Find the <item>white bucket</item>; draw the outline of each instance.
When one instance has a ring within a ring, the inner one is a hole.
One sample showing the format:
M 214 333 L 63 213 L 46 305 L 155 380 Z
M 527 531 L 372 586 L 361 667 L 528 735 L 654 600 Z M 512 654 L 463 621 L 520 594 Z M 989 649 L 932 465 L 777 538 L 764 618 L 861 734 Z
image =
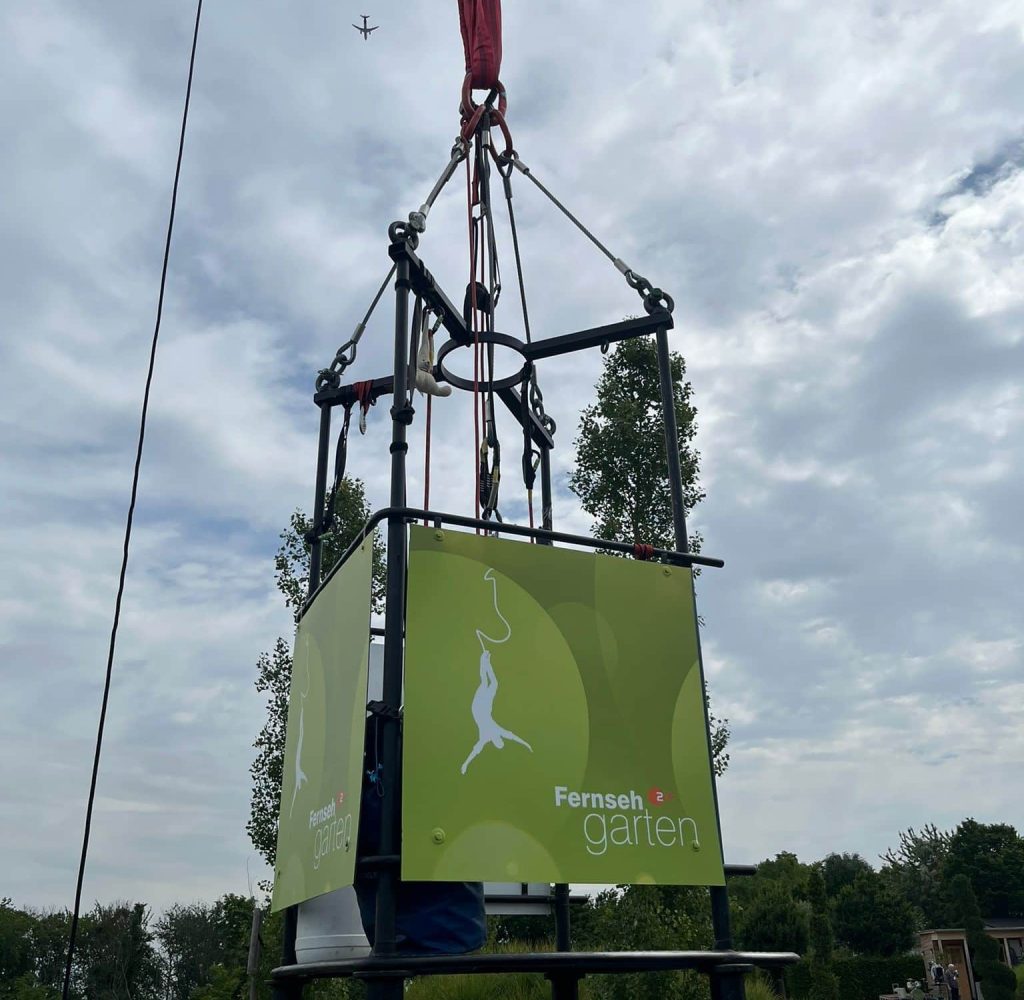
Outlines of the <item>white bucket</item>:
M 371 948 L 363 930 L 355 891 L 351 886 L 299 903 L 296 942 L 296 961 L 301 964 L 335 961 L 364 957 L 370 954 Z

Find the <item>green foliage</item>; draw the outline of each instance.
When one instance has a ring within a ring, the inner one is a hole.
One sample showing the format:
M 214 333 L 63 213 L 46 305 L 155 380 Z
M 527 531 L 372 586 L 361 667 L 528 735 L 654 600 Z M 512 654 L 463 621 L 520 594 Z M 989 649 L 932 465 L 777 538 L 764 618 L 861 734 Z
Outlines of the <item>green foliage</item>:
M 918 928 L 947 926 L 955 922 L 951 918 L 944 866 L 950 849 L 951 834 L 939 830 L 932 824 L 926 824 L 919 833 L 912 828 L 899 834 L 899 847 L 887 850 L 883 857 L 884 865 L 881 874 L 895 891 L 914 909 L 917 915 L 915 922 Z
M 909 979 L 921 979 L 924 971 L 921 957 L 916 954 L 889 958 L 869 957 L 856 957 L 837 959 L 832 963 L 832 970 L 842 987 L 843 1000 L 876 1000 L 880 994 L 889 994 L 893 983 L 904 983 Z M 796 965 L 788 968 L 785 973 L 787 995 L 793 1000 L 808 1000 L 811 989 L 811 961 L 805 959 Z
M 809 941 L 811 956 L 809 1000 L 839 1000 L 839 983 L 832 967 L 833 945 L 833 935 L 824 880 L 819 870 L 811 870 L 808 881 L 808 898 L 811 908 Z
M 591 531 L 598 538 L 650 544 L 659 548 L 676 549 L 661 403 L 659 367 L 655 340 L 645 338 L 621 342 L 605 359 L 602 373 L 595 388 L 598 402 L 583 409 L 576 445 L 576 465 L 567 482 L 585 511 L 595 519 Z M 691 446 L 697 431 L 691 385 L 683 380 L 686 365 L 681 355 L 672 352 L 670 362 L 679 446 L 679 458 L 685 505 L 687 513 L 706 496 L 699 486 L 699 453 Z M 730 735 L 728 720 L 715 717 L 705 692 L 715 776 L 722 776 L 730 758 L 726 750 Z M 700 551 L 699 535 L 689 540 L 692 551 Z
M 1013 971 L 998 959 L 981 959 L 973 962 L 975 977 L 981 984 L 985 1000 L 1013 1000 L 1017 984 L 1017 980 Z
M 734 908 L 735 933 L 738 944 L 743 950 L 756 951 L 791 951 L 804 954 L 808 946 L 809 916 L 807 903 L 799 903 L 794 899 L 791 889 L 784 882 L 764 880 L 742 905 Z
M 596 389 L 597 403 L 584 408 L 575 445 L 577 465 L 569 478 L 569 488 L 579 497 L 582 508 L 594 518 L 593 532 L 598 537 L 629 542 L 645 542 L 661 548 L 675 548 L 672 513 L 660 397 L 660 381 L 655 340 L 646 338 L 621 342 L 607 357 Z M 698 483 L 699 455 L 691 445 L 696 433 L 695 410 L 691 402 L 692 388 L 683 378 L 686 366 L 680 354 L 671 354 L 671 369 L 685 505 L 688 512 L 705 496 Z
M 602 893 L 574 912 L 573 932 L 574 946 L 581 950 L 671 950 L 704 948 L 711 939 L 709 896 L 706 890 L 689 887 L 636 885 L 619 887 Z M 668 972 L 597 976 L 587 979 L 594 1000 L 709 1000 L 706 980 L 693 972 Z
M 283 769 L 286 725 L 291 676 L 291 643 L 279 637 L 270 653 L 261 653 L 257 663 L 256 690 L 267 697 L 267 719 L 254 743 L 257 754 L 250 770 L 253 782 L 247 831 L 254 847 L 272 868 L 276 857 L 277 822 Z M 288 528 L 281 535 L 282 543 L 275 558 L 276 582 L 286 604 L 297 620 L 308 591 L 310 546 L 305 539 L 313 520 L 297 509 L 291 516 Z M 333 529 L 322 538 L 322 566 L 325 573 L 334 565 L 368 520 L 370 512 L 361 480 L 345 478 L 337 491 Z M 386 578 L 382 543 L 375 535 L 373 542 L 372 610 L 382 611 Z
M 950 881 L 958 875 L 965 875 L 970 881 L 983 917 L 1000 917 L 1024 916 L 1024 838 L 1020 837 L 1014 827 L 1007 824 L 982 824 L 969 817 L 959 825 L 951 837 L 943 869 L 946 879 Z
M 153 946 L 153 933 L 149 930 L 150 912 L 145 903 L 116 902 L 108 905 L 97 903 L 91 912 L 80 921 L 76 954 L 76 985 L 80 993 L 89 1000 L 121 1000 L 126 997 L 157 995 L 161 976 L 158 956 Z
M 781 995 L 770 979 L 762 970 L 758 970 L 746 977 L 744 984 L 746 1000 L 780 1000 Z
M 194 990 L 201 984 L 215 982 L 214 968 L 245 970 L 254 900 L 234 894 L 228 894 L 213 904 L 198 903 L 172 906 L 156 923 L 156 936 L 164 956 L 164 997 L 168 1000 L 192 1000 Z M 221 989 L 226 980 L 221 976 L 217 988 Z
M 516 973 L 497 975 L 464 975 L 422 978 L 414 980 L 405 991 L 405 1000 L 549 1000 L 551 993 L 550 983 L 539 974 Z M 554 949 L 551 942 L 530 943 L 515 941 L 487 949 L 496 953 L 521 953 L 531 951 L 550 951 Z M 581 982 L 579 995 L 582 1000 L 592 1000 L 593 996 L 589 979 Z
M 913 946 L 914 915 L 909 905 L 869 867 L 856 876 L 852 883 L 843 886 L 835 900 L 833 915 L 835 933 L 840 942 L 854 952 L 867 955 L 890 956 L 904 953 Z
M 35 921 L 30 915 L 14 907 L 11 898 L 0 899 L 0 984 L 14 981 L 33 971 L 33 954 L 31 934 Z
M 858 854 L 840 853 L 831 853 L 818 864 L 824 881 L 826 894 L 829 899 L 835 899 L 844 887 L 852 885 L 860 875 L 874 875 L 874 870 L 868 862 Z
M 1024 1000 L 1024 963 L 1017 965 L 1013 971 L 1015 975 L 1016 982 L 1015 995 L 1015 1000 Z

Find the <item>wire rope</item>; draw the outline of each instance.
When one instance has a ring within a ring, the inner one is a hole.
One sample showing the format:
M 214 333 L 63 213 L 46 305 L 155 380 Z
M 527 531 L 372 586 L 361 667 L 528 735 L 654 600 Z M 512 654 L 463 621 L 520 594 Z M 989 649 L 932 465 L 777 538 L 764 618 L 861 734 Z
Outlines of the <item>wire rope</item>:
M 137 498 L 146 427 L 166 286 L 171 244 L 193 81 L 203 0 L 198 0 L 190 56 L 187 82 L 161 272 L 157 307 L 144 390 L 130 498 L 125 527 L 122 556 L 109 645 L 82 844 L 66 959 L 62 995 L 63 1000 L 68 1000 L 69 996 L 78 927 L 80 919 L 81 901 L 95 799 L 99 766 L 112 677 L 112 670 L 126 578 L 132 529 Z

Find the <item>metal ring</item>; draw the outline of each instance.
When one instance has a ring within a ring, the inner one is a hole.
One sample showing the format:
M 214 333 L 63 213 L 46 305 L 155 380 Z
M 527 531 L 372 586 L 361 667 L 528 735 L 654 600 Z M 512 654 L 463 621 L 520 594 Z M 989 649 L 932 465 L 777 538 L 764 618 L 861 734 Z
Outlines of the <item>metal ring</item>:
M 503 84 L 498 80 L 495 87 L 491 88 L 490 92 L 483 105 L 477 105 L 472 98 L 472 72 L 467 72 L 462 85 L 460 111 L 468 119 L 481 107 L 493 106 L 493 101 L 496 96 L 498 100 L 497 110 L 503 117 L 507 108 L 507 95 Z
M 444 379 L 455 388 L 468 391 L 497 391 L 522 385 L 528 378 L 529 361 L 525 358 L 525 344 L 517 338 L 502 333 L 481 331 L 477 334 L 476 343 L 505 347 L 514 351 L 524 358 L 523 366 L 517 373 L 496 380 L 478 379 L 475 384 L 473 380 L 465 379 L 452 373 L 445 367 L 444 360 L 454 350 L 461 347 L 469 347 L 469 343 L 462 343 L 450 338 L 437 352 L 436 365 Z

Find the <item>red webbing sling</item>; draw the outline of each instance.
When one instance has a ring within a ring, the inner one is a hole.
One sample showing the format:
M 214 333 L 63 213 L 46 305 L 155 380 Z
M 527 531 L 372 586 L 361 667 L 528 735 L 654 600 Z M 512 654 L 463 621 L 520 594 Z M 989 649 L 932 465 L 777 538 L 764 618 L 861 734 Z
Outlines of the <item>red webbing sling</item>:
M 460 24 L 465 53 L 467 72 L 472 89 L 491 89 L 498 85 L 502 53 L 501 32 L 501 9 L 500 0 L 459 0 Z

